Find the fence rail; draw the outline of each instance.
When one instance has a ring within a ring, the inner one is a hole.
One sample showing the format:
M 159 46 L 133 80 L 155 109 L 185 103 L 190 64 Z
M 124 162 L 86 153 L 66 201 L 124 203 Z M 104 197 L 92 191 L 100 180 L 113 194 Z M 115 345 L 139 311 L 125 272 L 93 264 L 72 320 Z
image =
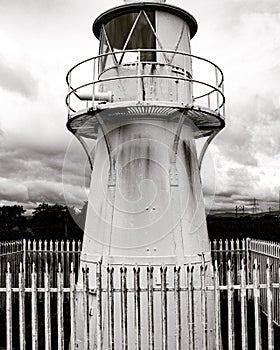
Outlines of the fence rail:
M 16 349 L 68 349 L 70 343 L 73 350 L 79 340 L 82 349 L 89 349 L 90 339 L 95 336 L 97 349 L 153 349 L 223 349 L 247 349 L 251 347 L 257 349 L 276 349 L 280 345 L 274 333 L 276 326 L 280 327 L 280 247 L 279 243 L 248 239 L 239 241 L 211 241 L 212 261 L 207 267 L 203 264 L 196 271 L 193 265 L 183 266 L 140 267 L 136 266 L 124 267 L 98 264 L 94 271 L 84 270 L 77 285 L 77 280 L 81 242 L 40 242 L 30 241 L 6 242 L 0 244 L 0 305 L 0 327 L 7 335 L 0 337 L 0 345 L 9 350 Z M 200 309 L 202 333 L 198 331 L 198 324 L 194 319 L 198 304 Z M 93 313 L 97 320 L 91 325 Z M 213 308 L 209 315 L 209 306 L 212 302 Z M 77 330 L 82 328 L 82 334 Z

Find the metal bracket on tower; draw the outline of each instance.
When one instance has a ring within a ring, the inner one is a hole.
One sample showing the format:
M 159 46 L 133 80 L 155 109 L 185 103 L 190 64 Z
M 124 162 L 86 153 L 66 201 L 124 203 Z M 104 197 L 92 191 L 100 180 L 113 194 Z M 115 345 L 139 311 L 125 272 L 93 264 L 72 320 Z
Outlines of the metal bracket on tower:
M 199 170 L 201 170 L 201 167 L 204 156 L 208 147 L 212 141 L 218 133 L 221 130 L 215 130 L 217 131 L 213 131 L 213 132 L 208 138 L 205 142 L 202 149 L 200 153 L 198 162 Z
M 174 139 L 172 147 L 172 150 L 170 162 L 170 168 L 169 172 L 170 176 L 170 182 L 171 186 L 178 186 L 178 175 L 176 163 L 177 157 L 178 149 L 182 128 L 186 117 L 188 113 L 188 109 L 187 111 L 182 113 L 179 120 Z
M 100 116 L 96 115 L 96 118 L 99 124 L 102 131 L 103 136 L 105 141 L 108 153 L 110 167 L 109 169 L 109 173 L 108 186 L 116 186 L 116 175 L 115 164 L 115 160 L 112 155 L 112 149 L 109 138 L 109 132 L 105 124 Z
M 74 135 L 75 136 L 82 146 L 87 156 L 89 163 L 91 171 L 93 171 L 93 166 L 94 162 L 93 158 L 92 158 L 89 150 L 87 145 L 83 139 L 76 133 L 73 133 Z

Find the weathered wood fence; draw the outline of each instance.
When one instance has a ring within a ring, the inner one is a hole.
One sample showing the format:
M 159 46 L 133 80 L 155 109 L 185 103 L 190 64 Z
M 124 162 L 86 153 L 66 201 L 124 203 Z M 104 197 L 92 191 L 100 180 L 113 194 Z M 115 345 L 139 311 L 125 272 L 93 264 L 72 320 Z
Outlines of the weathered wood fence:
M 81 247 L 80 242 L 5 242 L 1 244 L 0 326 L 1 332 L 0 345 L 9 350 L 16 349 L 68 349 L 69 345 L 75 350 L 77 338 L 77 300 L 82 300 L 83 336 L 83 349 L 90 349 L 89 340 L 94 332 L 96 336 L 96 349 L 130 349 L 129 344 L 133 343 L 133 349 L 170 349 L 211 350 L 209 340 L 213 331 L 215 335 L 215 349 L 237 349 L 277 349 L 275 330 L 280 324 L 280 291 L 279 243 L 248 239 L 239 241 L 212 241 L 212 263 L 207 268 L 211 270 L 212 282 L 208 283 L 205 276 L 206 267 L 202 264 L 199 269 L 199 278 L 194 278 L 194 269 L 193 265 L 181 266 L 134 266 L 126 267 L 97 265 L 94 280 L 94 289 L 89 286 L 89 272 L 84 270 L 80 285 L 76 283 Z M 201 306 L 202 320 L 202 347 L 197 347 L 195 323 L 194 301 L 199 299 Z M 206 310 L 210 295 L 214 297 L 213 330 L 209 330 Z M 96 312 L 97 320 L 94 331 L 89 325 L 91 314 Z M 135 333 L 128 332 L 129 315 L 133 315 Z M 95 299 L 96 305 L 93 311 L 90 301 L 92 295 Z M 172 325 L 169 316 L 171 304 L 173 312 Z M 121 344 L 116 341 L 117 334 L 121 334 Z M 160 300 L 160 310 L 156 306 L 156 300 Z M 155 334 L 155 329 L 161 329 L 161 334 Z M 183 336 L 187 332 L 187 345 Z

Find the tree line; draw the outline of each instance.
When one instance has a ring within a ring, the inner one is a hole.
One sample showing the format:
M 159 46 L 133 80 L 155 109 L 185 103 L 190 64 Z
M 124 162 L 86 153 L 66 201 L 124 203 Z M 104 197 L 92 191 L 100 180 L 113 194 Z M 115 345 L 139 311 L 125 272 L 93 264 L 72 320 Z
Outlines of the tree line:
M 87 204 L 86 202 L 80 211 L 76 211 L 74 207 L 69 207 L 56 204 L 52 205 L 47 203 L 40 203 L 33 211 L 31 216 L 25 215 L 26 210 L 21 206 L 17 205 L 0 207 L 0 241 L 5 241 L 16 240 L 26 238 L 26 239 L 57 240 L 78 239 L 82 240 L 86 214 Z
M 22 206 L 17 205 L 0 207 L 0 241 L 5 241 L 25 239 L 48 240 L 65 240 L 69 239 L 82 240 L 85 222 L 87 207 L 87 202 L 85 202 L 82 208 L 78 212 L 75 208 L 56 204 L 41 203 L 34 209 L 31 216 L 25 215 L 26 211 Z M 226 217 L 218 217 L 209 215 L 207 218 L 207 226 L 210 239 L 229 239 L 244 238 L 248 237 L 276 241 L 280 241 L 280 217 L 265 215 L 260 217 L 256 216 Z

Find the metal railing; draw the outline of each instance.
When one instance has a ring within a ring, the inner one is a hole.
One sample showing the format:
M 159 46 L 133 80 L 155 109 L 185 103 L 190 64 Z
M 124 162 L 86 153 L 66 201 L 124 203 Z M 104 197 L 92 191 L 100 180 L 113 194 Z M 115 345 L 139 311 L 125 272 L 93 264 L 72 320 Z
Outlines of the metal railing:
M 68 93 L 66 99 L 66 103 L 68 107 L 68 119 L 78 111 L 84 110 L 89 107 L 95 107 L 98 87 L 102 84 L 110 83 L 114 81 L 120 81 L 136 80 L 136 90 L 134 98 L 135 102 L 143 102 L 141 95 L 143 80 L 153 79 L 151 87 L 156 83 L 158 79 L 162 79 L 168 83 L 168 80 L 174 82 L 174 84 L 183 83 L 180 87 L 184 92 L 185 98 L 179 101 L 174 100 L 172 103 L 177 106 L 189 104 L 199 107 L 204 107 L 214 111 L 222 117 L 225 115 L 224 78 L 222 71 L 217 65 L 208 60 L 198 56 L 179 51 L 148 49 L 140 49 L 136 50 L 127 50 L 102 54 L 85 60 L 74 66 L 67 74 L 66 79 L 68 87 Z M 140 55 L 146 52 L 155 52 L 158 57 L 156 62 L 147 61 L 143 62 Z M 122 60 L 121 64 L 114 59 L 116 55 L 134 55 L 136 56 L 134 61 L 128 61 Z M 152 65 L 156 67 L 169 67 L 169 70 L 153 69 L 153 74 L 147 74 L 144 68 L 145 65 Z M 100 61 L 111 58 L 114 63 L 104 69 L 100 70 Z M 167 55 L 172 56 L 173 61 L 175 56 L 181 63 L 176 65 L 168 62 Z M 113 74 L 107 77 L 104 73 L 116 70 Z M 83 95 L 89 96 L 85 101 L 81 96 Z M 162 102 L 167 102 L 170 100 L 166 98 Z M 152 103 L 153 97 L 148 102 Z M 122 101 L 127 100 L 123 96 Z M 160 102 L 154 98 L 156 103 Z

